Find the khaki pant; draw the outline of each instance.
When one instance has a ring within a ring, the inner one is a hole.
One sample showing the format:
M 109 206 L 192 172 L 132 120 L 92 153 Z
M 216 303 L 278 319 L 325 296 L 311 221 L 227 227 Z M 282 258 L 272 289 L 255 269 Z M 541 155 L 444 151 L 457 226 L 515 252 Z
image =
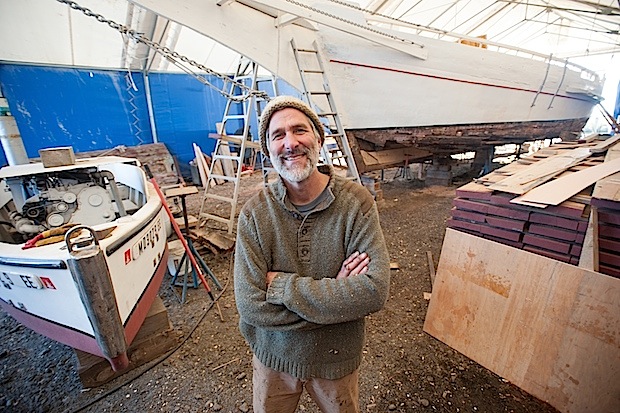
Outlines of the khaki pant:
M 293 413 L 296 409 L 304 388 L 324 413 L 359 413 L 359 406 L 358 369 L 345 377 L 335 380 L 312 378 L 305 380 L 298 379 L 286 373 L 279 372 L 265 366 L 254 356 L 253 361 L 253 405 L 254 413 Z

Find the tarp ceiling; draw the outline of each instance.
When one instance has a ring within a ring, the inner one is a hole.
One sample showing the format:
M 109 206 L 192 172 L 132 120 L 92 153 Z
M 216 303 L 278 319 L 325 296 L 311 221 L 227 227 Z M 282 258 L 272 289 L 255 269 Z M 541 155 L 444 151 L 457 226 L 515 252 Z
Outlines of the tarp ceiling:
M 473 36 L 484 36 L 489 40 L 503 43 L 561 57 L 571 57 L 615 53 L 620 51 L 620 0 L 502 0 L 498 1 L 474 0 L 369 0 L 359 5 L 371 14 L 374 22 L 406 28 L 408 23 L 432 27 L 444 32 L 453 32 Z M 440 32 L 437 36 L 445 35 Z M 415 30 L 409 26 L 408 30 Z

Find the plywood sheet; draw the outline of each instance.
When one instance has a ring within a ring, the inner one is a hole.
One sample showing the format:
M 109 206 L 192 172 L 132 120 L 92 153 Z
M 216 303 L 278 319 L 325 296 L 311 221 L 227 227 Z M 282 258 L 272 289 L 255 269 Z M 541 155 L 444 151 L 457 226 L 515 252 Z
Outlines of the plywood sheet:
M 590 156 L 590 152 L 588 148 L 577 148 L 570 151 L 562 152 L 561 154 L 555 155 L 539 161 L 490 186 L 491 189 L 517 194 L 522 194 L 544 182 L 548 181 L 558 174 L 562 172 L 582 160 Z
M 620 332 L 620 279 L 611 277 L 450 229 L 447 229 L 423 331 L 428 333 L 535 396 L 566 413 L 587 412 L 613 412 L 620 406 Z
M 584 170 L 573 173 L 554 180 L 531 190 L 522 196 L 511 200 L 511 202 L 529 204 L 535 203 L 551 205 L 557 205 L 561 203 L 601 179 L 620 171 L 620 158 L 618 158 Z

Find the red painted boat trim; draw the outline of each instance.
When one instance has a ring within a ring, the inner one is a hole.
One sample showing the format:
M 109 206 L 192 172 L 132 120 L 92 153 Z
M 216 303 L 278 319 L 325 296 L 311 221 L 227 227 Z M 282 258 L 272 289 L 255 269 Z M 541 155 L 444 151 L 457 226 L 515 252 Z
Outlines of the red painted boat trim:
M 531 93 L 536 93 L 544 95 L 548 95 L 588 102 L 596 101 L 592 98 L 583 98 L 575 96 L 571 96 L 551 93 L 528 89 L 487 83 L 481 82 L 477 82 L 461 79 L 432 75 L 410 71 L 385 67 L 345 61 L 334 59 L 330 59 L 330 62 L 334 63 L 367 68 L 394 72 L 430 78 L 470 84 L 519 91 Z
M 94 336 L 64 325 L 42 318 L 19 309 L 0 299 L 0 305 L 3 309 L 20 323 L 34 331 L 51 339 L 72 347 L 101 357 L 105 357 L 100 349 Z M 147 287 L 133 309 L 125 324 L 125 334 L 127 345 L 130 345 L 142 325 L 151 306 L 158 292 L 164 277 L 167 271 L 168 249 L 166 245 L 161 259 L 156 270 Z
M 168 247 L 166 243 L 162 258 L 159 263 L 156 271 L 151 281 L 135 306 L 125 323 L 125 335 L 127 344 L 130 345 L 134 339 L 143 323 L 160 288 L 163 278 L 167 271 L 168 251 Z
M 67 326 L 58 324 L 50 320 L 44 319 L 19 309 L 0 299 L 0 304 L 4 310 L 20 323 L 30 329 L 51 339 L 89 353 L 98 355 L 103 357 L 100 349 L 94 337 L 81 331 L 72 328 Z

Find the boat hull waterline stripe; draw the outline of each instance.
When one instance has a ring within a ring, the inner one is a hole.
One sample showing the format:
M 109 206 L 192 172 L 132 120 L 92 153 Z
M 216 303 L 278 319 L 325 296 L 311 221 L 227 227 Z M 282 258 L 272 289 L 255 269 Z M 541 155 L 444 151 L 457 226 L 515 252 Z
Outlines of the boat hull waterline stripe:
M 597 99 L 591 98 L 587 98 L 576 96 L 572 96 L 557 94 L 549 92 L 539 92 L 535 90 L 521 88 L 473 81 L 427 74 L 391 68 L 352 62 L 330 59 L 330 62 L 334 63 L 366 68 L 388 71 L 424 77 L 461 83 L 505 89 L 545 95 L 577 100 L 587 102 L 597 101 Z

